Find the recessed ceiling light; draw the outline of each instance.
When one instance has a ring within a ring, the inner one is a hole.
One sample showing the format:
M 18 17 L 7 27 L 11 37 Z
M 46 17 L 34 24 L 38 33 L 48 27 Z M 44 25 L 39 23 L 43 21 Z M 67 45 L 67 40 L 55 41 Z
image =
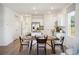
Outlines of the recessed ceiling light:
M 53 10 L 55 8 L 51 7 L 50 9 Z
M 36 7 L 33 7 L 33 10 L 36 10 Z

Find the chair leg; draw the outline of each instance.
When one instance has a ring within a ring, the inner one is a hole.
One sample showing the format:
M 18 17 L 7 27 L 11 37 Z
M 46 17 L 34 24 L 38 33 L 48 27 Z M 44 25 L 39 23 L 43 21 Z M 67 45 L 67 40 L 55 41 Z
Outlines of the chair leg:
M 52 51 L 55 55 L 55 51 L 54 42 L 53 44 L 51 39 L 51 45 Z
M 31 53 L 32 47 L 32 39 L 31 41 L 30 48 L 29 55 Z
M 53 50 L 54 50 L 53 53 L 55 54 L 56 53 L 55 49 L 55 45 L 54 43 Z
M 20 51 L 21 53 L 22 48 L 23 50 L 23 45 L 20 45 L 19 53 Z
M 28 48 L 29 46 L 29 41 L 28 43 Z
M 62 52 L 64 52 L 64 48 L 62 44 L 61 47 Z
M 39 46 L 37 42 L 37 56 L 38 54 L 38 46 Z
M 45 45 L 45 49 L 44 47 L 45 53 L 46 56 L 46 43 Z

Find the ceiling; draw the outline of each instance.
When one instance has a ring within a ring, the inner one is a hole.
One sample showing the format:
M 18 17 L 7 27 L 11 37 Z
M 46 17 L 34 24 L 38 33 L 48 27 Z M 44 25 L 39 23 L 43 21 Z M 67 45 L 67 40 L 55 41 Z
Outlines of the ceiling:
M 65 7 L 69 4 L 67 3 L 3 3 L 3 5 L 12 9 L 21 14 L 40 14 L 53 13 L 59 12 Z

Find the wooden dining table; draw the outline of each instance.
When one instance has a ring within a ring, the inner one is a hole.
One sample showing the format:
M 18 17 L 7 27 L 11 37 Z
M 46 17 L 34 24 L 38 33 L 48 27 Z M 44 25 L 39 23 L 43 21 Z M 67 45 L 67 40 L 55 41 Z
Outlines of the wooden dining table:
M 50 41 L 51 43 L 50 45 L 48 42 L 45 44 L 47 44 L 52 48 L 52 52 L 55 53 L 55 50 L 53 46 L 54 42 L 54 39 L 57 37 L 53 36 L 48 36 L 48 37 L 47 41 Z M 24 39 L 30 40 L 30 48 L 29 46 L 30 50 L 29 48 L 29 55 L 31 53 L 32 47 L 37 43 L 33 44 L 33 42 L 35 39 L 36 41 L 35 36 L 29 36 Z

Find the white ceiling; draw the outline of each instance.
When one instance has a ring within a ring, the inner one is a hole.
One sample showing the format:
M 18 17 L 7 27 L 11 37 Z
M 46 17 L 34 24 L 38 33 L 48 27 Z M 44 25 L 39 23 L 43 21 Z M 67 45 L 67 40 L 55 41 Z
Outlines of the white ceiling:
M 68 3 L 4 3 L 3 5 L 12 9 L 18 12 L 18 13 L 25 14 L 42 14 L 51 13 L 55 12 L 53 13 L 57 12 L 58 12 L 68 5 Z M 55 9 L 51 10 L 51 8 L 52 7 Z M 34 11 L 33 8 L 36 8 Z

